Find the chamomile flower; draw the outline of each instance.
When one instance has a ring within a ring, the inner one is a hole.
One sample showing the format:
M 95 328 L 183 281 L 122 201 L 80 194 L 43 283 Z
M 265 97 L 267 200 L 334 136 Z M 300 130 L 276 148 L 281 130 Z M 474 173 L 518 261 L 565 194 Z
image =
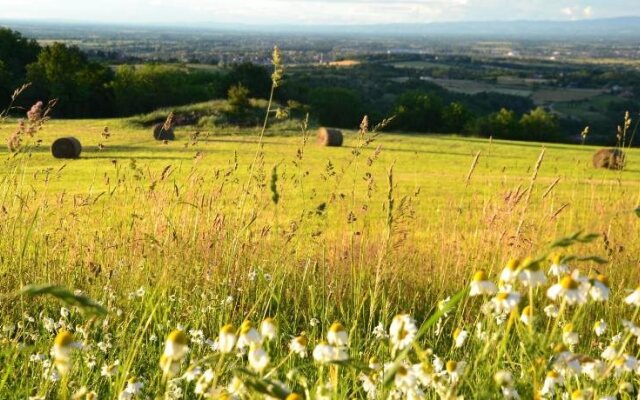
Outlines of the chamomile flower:
M 292 339 L 289 345 L 290 351 L 302 358 L 305 358 L 307 355 L 307 350 L 308 340 L 304 334 L 299 336 Z
M 591 298 L 595 301 L 601 302 L 608 300 L 611 291 L 609 286 L 609 282 L 606 276 L 599 274 L 595 278 L 591 280 L 591 286 L 589 290 L 589 294 Z
M 559 255 L 554 255 L 551 260 L 551 265 L 549 270 L 549 274 L 559 278 L 569 273 L 569 267 L 562 262 L 562 257 Z
M 626 354 L 622 354 L 624 355 L 619 356 L 613 360 L 613 365 L 615 369 L 617 375 L 624 373 L 635 371 L 638 366 L 638 360 L 636 357 Z
M 250 321 L 246 320 L 242 323 L 240 329 L 240 333 L 237 342 L 237 348 L 242 349 L 248 347 L 252 344 L 258 344 L 262 342 L 262 338 L 259 332 L 255 329 Z
M 413 392 L 417 387 L 417 379 L 412 370 L 401 365 L 397 369 L 394 378 L 394 386 L 398 389 L 403 393 Z
M 494 295 L 497 291 L 497 287 L 493 282 L 489 281 L 486 272 L 481 270 L 476 272 L 473 276 L 472 281 L 470 285 L 470 289 L 469 296 L 488 295 Z
M 233 325 L 227 324 L 221 328 L 217 342 L 217 346 L 218 350 L 222 353 L 228 353 L 232 352 L 236 344 L 237 338 Z
M 490 301 L 494 311 L 498 314 L 508 314 L 517 307 L 521 299 L 521 295 L 516 292 L 500 292 Z
M 617 356 L 618 354 L 618 350 L 617 346 L 613 343 L 612 343 L 604 349 L 601 355 L 602 359 L 609 361 L 610 361 L 614 360 Z
M 327 337 L 329 344 L 337 346 L 347 346 L 348 342 L 348 334 L 342 324 L 338 322 L 334 322 L 330 327 L 328 332 Z
M 360 374 L 359 379 L 362 385 L 362 387 L 367 396 L 367 399 L 371 400 L 375 400 L 377 397 L 377 386 L 371 377 L 365 374 Z
M 543 310 L 546 316 L 550 318 L 557 318 L 559 314 L 559 310 L 557 306 L 553 304 L 549 304 L 551 305 L 545 306 Z
M 524 286 L 536 288 L 545 284 L 547 279 L 538 262 L 536 262 L 528 258 L 523 263 L 521 272 L 518 275 L 518 279 Z
M 74 341 L 73 334 L 65 330 L 58 333 L 54 341 L 54 344 L 52 348 L 52 353 L 55 366 L 60 375 L 66 375 L 69 371 L 71 367 L 71 351 L 80 347 L 79 343 Z
M 315 361 L 322 364 L 332 362 L 334 357 L 334 347 L 325 342 L 319 342 L 315 347 L 313 351 L 313 357 Z
M 514 282 L 518 276 L 517 271 L 520 261 L 517 259 L 510 259 L 507 263 L 505 267 L 502 271 L 500 275 L 500 284 L 504 283 L 509 284 Z
M 562 340 L 563 338 L 563 343 L 568 346 L 574 346 L 579 343 L 579 334 L 574 331 L 574 327 L 572 323 L 568 323 L 563 327 Z
M 407 314 L 399 314 L 394 317 L 390 326 L 389 332 L 389 336 L 394 349 L 397 350 L 401 350 L 411 345 L 418 330 L 413 319 Z
M 568 275 L 562 278 L 559 283 L 552 285 L 547 291 L 547 296 L 553 300 L 564 300 L 570 305 L 576 305 L 585 304 L 587 301 L 588 284 L 581 283 L 572 276 Z
M 248 358 L 251 368 L 258 372 L 262 372 L 266 368 L 270 361 L 269 355 L 265 351 L 260 344 L 252 343 L 248 354 Z
M 638 307 L 640 307 L 640 287 L 638 287 L 630 294 L 624 300 L 626 304 L 632 305 Z
M 178 329 L 171 332 L 168 336 L 165 345 L 164 352 L 160 360 L 160 366 L 165 377 L 172 377 L 178 374 L 180 368 L 180 364 L 182 360 L 188 352 L 188 339 L 186 334 L 181 330 Z
M 540 390 L 540 395 L 543 396 L 551 395 L 555 392 L 556 386 L 560 386 L 563 384 L 564 380 L 558 372 L 554 371 L 549 371 L 546 376 L 542 387 Z
M 466 362 L 462 361 L 458 361 L 448 360 L 445 366 L 447 374 L 450 382 L 454 383 L 458 382 L 466 367 Z
M 593 329 L 596 335 L 599 337 L 606 331 L 607 327 L 607 323 L 602 319 L 599 319 L 601 320 L 595 322 L 594 325 Z
M 522 312 L 520 318 L 521 322 L 528 326 L 531 324 L 532 320 L 533 308 L 529 305 L 528 305 L 522 309 Z
M 467 339 L 469 335 L 468 331 L 465 330 L 460 328 L 458 328 L 454 331 L 453 336 L 453 338 L 455 342 L 455 347 L 460 348 L 463 346 Z
M 606 369 L 606 364 L 601 360 L 588 358 L 582 361 L 582 373 L 589 377 L 590 379 L 595 380 L 600 379 L 604 373 Z
M 119 396 L 119 400 L 130 400 L 141 392 L 144 385 L 143 383 L 135 378 L 130 378 L 123 392 L 121 392 Z
M 277 326 L 275 320 L 269 317 L 263 320 L 260 325 L 260 332 L 263 337 L 268 340 L 272 340 L 276 338 L 277 332 Z

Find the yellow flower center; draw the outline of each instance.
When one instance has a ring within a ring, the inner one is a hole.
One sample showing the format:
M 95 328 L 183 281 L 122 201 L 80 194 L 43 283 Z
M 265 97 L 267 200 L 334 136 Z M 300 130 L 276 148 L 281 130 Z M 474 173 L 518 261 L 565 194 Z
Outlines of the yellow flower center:
M 182 345 L 187 345 L 188 341 L 188 339 L 186 335 L 183 331 L 179 330 L 173 330 L 169 335 L 167 339 L 168 342 L 171 342 Z
M 576 281 L 570 276 L 566 276 L 561 279 L 560 284 L 564 289 L 570 290 L 574 290 L 578 289 L 579 285 L 577 281 Z
M 520 263 L 520 260 L 516 258 L 511 258 L 507 263 L 506 268 L 510 270 L 515 271 L 518 267 Z
M 472 279 L 476 282 L 485 281 L 487 280 L 487 275 L 485 271 L 481 270 L 479 271 L 478 271 L 474 274 Z
M 573 331 L 573 324 L 571 323 L 567 323 L 563 328 L 563 332 L 568 333 L 574 332 Z
M 503 301 L 509 298 L 510 293 L 506 292 L 501 292 L 496 295 L 496 298 L 501 301 Z
M 462 329 L 460 328 L 456 328 L 453 334 L 453 336 L 454 340 L 458 338 L 458 337 L 462 331 Z
M 305 335 L 296 337 L 296 342 L 302 346 L 306 346 L 308 344 L 308 340 Z
M 533 310 L 531 306 L 529 305 L 523 308 L 522 314 L 530 317 L 532 314 Z
M 286 400 L 302 400 L 302 397 L 299 395 L 295 393 L 290 393 L 286 398 Z
M 446 370 L 450 373 L 454 372 L 457 368 L 458 363 L 456 361 L 450 360 L 446 363 Z
M 340 322 L 334 322 L 329 329 L 332 332 L 336 333 L 345 331 L 344 327 L 343 326 Z
M 240 329 L 240 333 L 243 334 L 247 334 L 253 327 L 251 321 L 245 320 L 241 325 Z
M 70 332 L 66 331 L 62 331 L 57 334 L 57 335 L 54 341 L 54 344 L 60 347 L 65 347 L 73 343 L 73 336 Z
M 235 330 L 232 324 L 226 324 L 220 329 L 221 334 L 231 334 L 235 332 Z
M 595 279 L 600 282 L 607 287 L 610 287 L 608 278 L 604 275 L 602 274 L 598 274 Z
M 560 376 L 559 375 L 556 371 L 552 370 L 547 373 L 547 378 L 556 379 Z

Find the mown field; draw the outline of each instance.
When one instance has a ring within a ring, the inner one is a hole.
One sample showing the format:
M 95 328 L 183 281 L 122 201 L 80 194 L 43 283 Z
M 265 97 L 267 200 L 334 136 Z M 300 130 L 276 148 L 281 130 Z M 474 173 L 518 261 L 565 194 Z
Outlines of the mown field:
M 590 163 L 595 147 L 496 141 L 457 137 L 347 131 L 343 148 L 318 147 L 313 132 L 271 129 L 263 139 L 255 129 L 195 133 L 196 128 L 178 127 L 176 142 L 154 142 L 150 131 L 125 120 L 50 121 L 14 156 L 1 145 L 0 178 L 0 398 L 239 398 L 501 398 L 532 397 L 631 398 L 638 389 L 638 299 L 627 297 L 640 282 L 640 220 L 635 210 L 640 204 L 640 150 L 627 150 L 627 167 L 621 171 L 595 170 Z M 54 160 L 48 151 L 53 138 L 70 135 L 80 138 L 84 148 L 80 160 Z M 1 125 L 0 134 L 8 136 L 16 125 L 11 121 Z M 100 135 L 108 125 L 111 137 Z M 595 321 L 607 329 L 593 330 Z

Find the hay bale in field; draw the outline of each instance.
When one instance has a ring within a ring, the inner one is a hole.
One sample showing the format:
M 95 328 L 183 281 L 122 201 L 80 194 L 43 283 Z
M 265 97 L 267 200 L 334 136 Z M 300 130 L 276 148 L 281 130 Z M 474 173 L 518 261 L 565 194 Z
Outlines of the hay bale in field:
M 55 158 L 64 159 L 72 159 L 79 158 L 82 148 L 80 141 L 74 137 L 63 137 L 55 140 L 51 147 L 52 154 Z
M 340 147 L 343 143 L 343 135 L 341 131 L 337 129 L 321 127 L 318 131 L 318 143 L 323 146 Z
M 168 130 L 166 129 L 165 128 L 165 124 L 162 123 L 154 125 L 153 130 L 153 136 L 155 140 L 163 141 L 168 140 L 175 140 L 175 134 L 172 126 Z
M 594 155 L 592 160 L 594 168 L 605 168 L 615 170 L 621 170 L 624 168 L 625 158 L 625 154 L 619 149 L 599 149 Z

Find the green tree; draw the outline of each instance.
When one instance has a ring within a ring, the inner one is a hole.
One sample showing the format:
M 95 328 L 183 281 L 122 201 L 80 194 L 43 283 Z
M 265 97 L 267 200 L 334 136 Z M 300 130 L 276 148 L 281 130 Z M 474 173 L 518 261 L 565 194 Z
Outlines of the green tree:
M 554 140 L 558 133 L 558 124 L 556 116 L 546 111 L 542 108 L 538 107 L 527 114 L 523 115 L 520 121 L 521 130 L 524 140 Z
M 441 100 L 438 96 L 428 93 L 412 91 L 402 95 L 397 99 L 393 114 L 397 116 L 393 124 L 398 128 L 406 131 L 425 132 L 434 132 L 441 131 L 443 127 L 443 108 Z
M 483 118 L 478 119 L 472 133 L 477 133 L 487 137 L 491 136 L 495 138 L 510 139 L 517 139 L 519 136 L 519 126 L 518 121 L 514 112 L 503 107 L 500 111 L 491 114 Z
M 250 107 L 249 94 L 249 90 L 241 84 L 239 84 L 231 87 L 228 91 L 228 95 L 227 97 L 229 105 L 233 111 L 240 113 L 244 111 Z
M 94 116 L 112 116 L 113 95 L 107 84 L 112 80 L 113 76 L 111 69 L 96 63 L 90 62 L 78 47 L 55 43 L 46 47 L 40 53 L 36 62 L 27 66 L 27 79 L 33 83 L 36 96 L 40 99 L 57 98 L 59 102 L 54 111 L 57 115 L 69 117 Z
M 361 100 L 357 93 L 351 90 L 343 88 L 319 88 L 311 90 L 309 97 L 312 115 L 316 116 L 321 124 L 334 127 L 351 128 L 357 127 L 363 115 L 362 110 Z
M 127 116 L 152 111 L 159 108 L 200 102 L 222 97 L 226 94 L 223 90 L 224 81 L 220 74 L 203 71 L 190 71 L 174 67 L 151 64 L 147 64 L 137 67 L 127 65 L 118 67 L 113 81 L 110 85 L 114 93 L 115 99 L 115 111 L 118 116 Z
M 231 69 L 226 78 L 226 90 L 230 89 L 233 86 L 240 84 L 249 90 L 249 97 L 256 98 L 268 98 L 271 90 L 271 76 L 269 71 L 265 67 L 246 62 L 247 63 L 236 64 L 231 67 Z
M 30 40 L 25 38 L 19 33 L 6 28 L 0 28 L 0 109 L 2 109 L 7 105 L 11 95 L 15 89 L 25 83 L 26 67 L 29 64 L 35 62 L 40 51 L 40 47 L 35 40 Z
M 442 114 L 443 125 L 442 132 L 447 133 L 459 133 L 463 132 L 468 124 L 473 119 L 473 114 L 462 104 L 458 102 L 453 102 L 443 109 Z

